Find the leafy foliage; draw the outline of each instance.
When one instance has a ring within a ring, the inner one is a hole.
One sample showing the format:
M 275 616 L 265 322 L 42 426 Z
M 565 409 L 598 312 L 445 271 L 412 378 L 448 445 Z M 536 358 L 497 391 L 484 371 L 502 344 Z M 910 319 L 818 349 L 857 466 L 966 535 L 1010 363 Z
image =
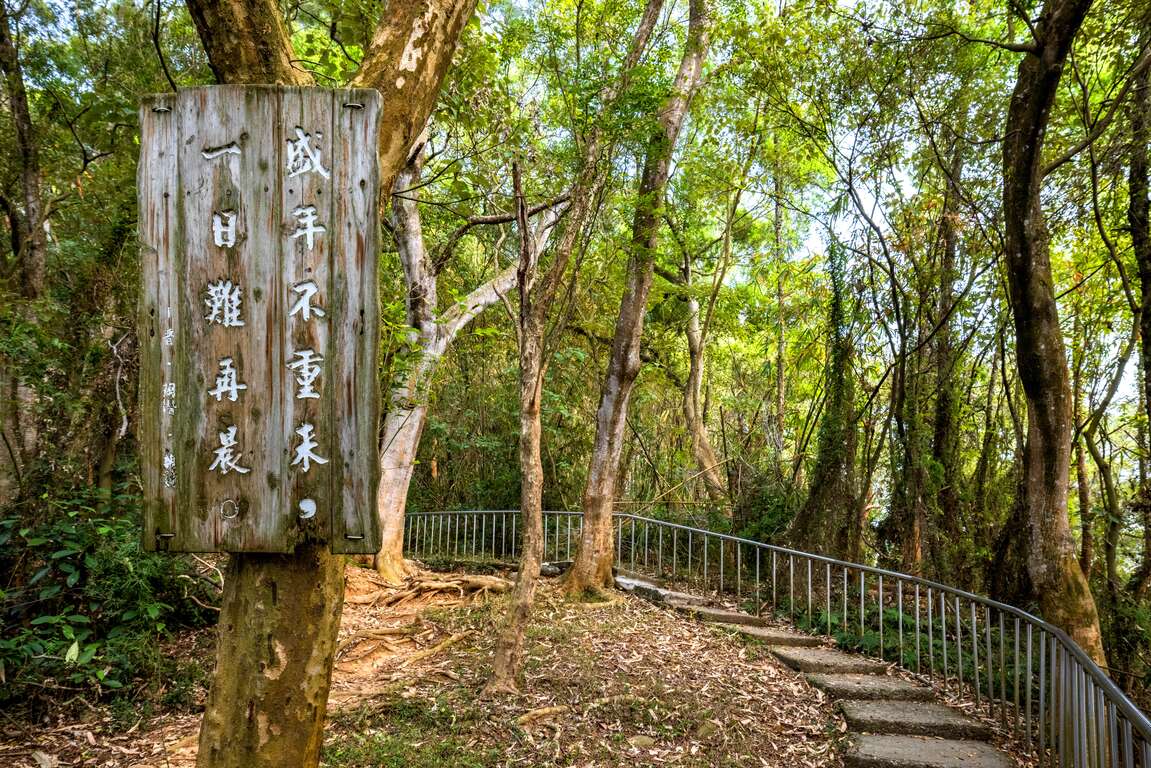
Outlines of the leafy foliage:
M 4 631 L 0 635 L 0 673 L 4 677 L 3 697 L 10 702 L 25 699 L 34 687 L 75 691 L 97 695 L 156 682 L 164 661 L 158 652 L 158 641 L 169 636 L 172 627 L 205 625 L 212 614 L 202 607 L 215 597 L 215 589 L 194 577 L 183 559 L 141 550 L 139 497 L 124 489 L 110 498 L 80 490 L 71 497 L 53 497 L 48 504 L 52 515 L 43 525 L 27 526 L 16 515 L 0 518 L 0 559 L 5 573 L 24 576 L 0 592 Z

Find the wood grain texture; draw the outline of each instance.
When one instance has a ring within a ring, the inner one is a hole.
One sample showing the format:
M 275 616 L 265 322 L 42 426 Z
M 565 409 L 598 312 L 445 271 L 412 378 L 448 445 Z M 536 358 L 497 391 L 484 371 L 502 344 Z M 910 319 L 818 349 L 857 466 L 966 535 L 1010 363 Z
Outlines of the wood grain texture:
M 304 541 L 327 541 L 334 552 L 374 552 L 379 542 L 373 503 L 378 473 L 375 456 L 378 415 L 376 257 L 378 95 L 373 91 L 263 86 L 214 86 L 145 99 L 141 107 L 142 149 L 139 178 L 143 286 L 139 319 L 141 346 L 141 449 L 146 502 L 145 547 L 177 551 L 289 552 Z M 226 281 L 240 298 L 239 325 L 225 323 L 210 302 L 209 287 Z M 319 371 L 309 388 L 289 365 L 310 349 Z M 307 426 L 315 461 L 293 463 Z M 215 392 L 219 378 L 230 367 L 243 389 Z M 311 318 L 289 312 L 312 285 Z M 175 488 L 164 484 L 164 455 L 170 450 L 175 462 Z M 224 472 L 217 452 L 230 442 L 235 462 Z M 167 412 L 164 386 L 175 384 L 174 413 Z M 164 343 L 170 309 L 173 344 Z M 289 152 L 291 141 L 311 152 Z M 309 160 L 289 169 L 292 156 Z M 311 240 L 302 231 L 313 221 Z

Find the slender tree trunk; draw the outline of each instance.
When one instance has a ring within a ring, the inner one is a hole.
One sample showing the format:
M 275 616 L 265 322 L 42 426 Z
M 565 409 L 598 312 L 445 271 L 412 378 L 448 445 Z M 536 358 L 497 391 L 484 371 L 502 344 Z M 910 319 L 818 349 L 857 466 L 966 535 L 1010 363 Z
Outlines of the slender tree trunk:
M 403 555 L 406 502 L 420 440 L 427 417 L 427 405 L 435 372 L 456 337 L 472 320 L 514 288 L 516 276 L 515 268 L 508 268 L 472 291 L 464 300 L 448 308 L 439 307 L 437 274 L 427 250 L 418 206 L 423 150 L 421 145 L 410 155 L 407 163 L 396 177 L 390 219 L 406 282 L 406 318 L 409 328 L 410 359 L 401 364 L 391 384 L 383 431 L 383 443 L 380 455 L 381 481 L 377 495 L 377 510 L 381 527 L 381 548 L 374 558 L 375 568 L 384 580 L 393 584 L 401 582 L 412 570 Z M 504 217 L 488 216 L 469 220 L 468 226 L 480 223 L 499 223 Z M 555 215 L 547 206 L 533 212 Z
M 563 284 L 564 276 L 578 237 L 586 224 L 599 177 L 593 165 L 582 168 L 573 189 L 571 214 L 549 269 L 540 281 L 537 273 L 540 253 L 556 223 L 554 216 L 542 221 L 533 232 L 530 228 L 518 163 L 512 165 L 517 224 L 521 238 L 516 277 L 520 305 L 517 327 L 519 363 L 521 509 L 523 538 L 519 571 L 506 616 L 495 644 L 492 673 L 484 688 L 485 695 L 512 693 L 517 690 L 517 681 L 522 665 L 525 632 L 530 619 L 544 548 L 542 515 L 543 471 L 541 451 L 541 405 L 544 378 L 547 367 L 547 332 L 550 307 Z
M 1087 437 L 1081 434 L 1074 444 L 1076 468 L 1077 496 L 1080 520 L 1080 541 L 1079 564 L 1084 574 L 1089 578 L 1094 558 L 1094 511 L 1091 498 L 1090 480 L 1086 460 L 1086 453 L 1083 445 Z M 1075 359 L 1072 377 L 1072 388 L 1074 419 L 1076 424 L 1082 424 L 1082 357 L 1073 355 Z M 1085 349 L 1086 340 L 1083 332 L 1080 314 L 1080 308 L 1076 305 L 1074 321 L 1073 338 Z
M 1090 489 L 1090 479 L 1083 446 L 1083 436 L 1075 442 L 1075 451 L 1077 490 L 1080 518 L 1081 535 L 1079 559 L 1080 567 L 1084 574 L 1089 577 L 1094 559 L 1094 511 L 1092 505 Z
M 672 155 L 691 99 L 699 83 L 708 43 L 708 21 L 705 0 L 691 0 L 688 37 L 672 91 L 659 112 L 657 129 L 648 142 L 633 221 L 626 280 L 596 420 L 596 432 L 582 504 L 583 527 L 578 552 L 565 580 L 565 588 L 572 594 L 612 587 L 611 516 L 625 434 L 628 401 L 640 364 L 640 348 L 647 299 L 653 279 L 661 213 L 664 203 Z
M 201 726 L 197 763 L 200 768 L 310 768 L 318 765 L 332 665 L 343 602 L 344 558 L 331 555 L 324 545 L 301 545 L 293 555 L 233 554 L 230 558 L 220 619 L 215 672 Z M 387 190 L 402 166 L 418 125 L 422 130 L 453 54 L 460 30 L 474 10 L 474 0 L 431 0 L 426 4 L 396 4 L 383 16 L 356 79 L 359 86 L 380 88 L 385 106 L 381 140 L 380 179 Z M 214 72 L 221 82 L 308 85 L 309 76 L 291 64 L 294 57 L 278 4 L 272 0 L 189 0 L 188 7 Z M 409 39 L 424 41 L 416 57 L 405 54 Z M 401 65 L 409 78 L 397 80 L 391 75 Z
M 980 450 L 973 477 L 974 491 L 974 509 L 980 511 L 987 510 L 989 489 L 994 472 L 994 459 L 998 442 L 999 424 L 999 401 L 995 391 L 998 368 L 1001 363 L 997 345 L 991 363 L 987 394 L 984 406 L 983 433 L 980 445 Z
M 778 470 L 780 480 L 784 475 L 784 453 L 786 430 L 786 375 L 785 366 L 787 341 L 786 337 L 784 280 L 785 264 L 783 237 L 783 221 L 782 184 L 777 162 L 773 178 L 774 197 L 773 226 L 774 249 L 777 267 L 776 284 L 776 314 L 775 377 L 774 387 L 775 393 L 774 411 L 775 431 L 774 436 Z M 773 137 L 773 141 L 778 146 L 778 139 Z
M 1071 391 L 1050 266 L 1049 237 L 1040 198 L 1043 177 L 1042 146 L 1065 61 L 1092 0 L 1048 0 L 1034 32 L 1035 46 L 1021 60 L 1005 126 L 1003 199 L 1008 282 L 1014 316 L 1017 366 L 1028 405 L 1027 441 L 1024 458 L 1023 507 L 1026 511 L 1030 538 L 1028 566 L 1045 617 L 1068 632 L 1095 660 L 1105 664 L 1097 607 L 1076 556 L 1067 518 L 1067 495 L 1072 433 Z
M 715 504 L 727 501 L 727 489 L 720 470 L 720 461 L 711 443 L 701 406 L 701 397 L 705 363 L 704 339 L 700 321 L 700 302 L 693 296 L 689 296 L 687 302 L 688 316 L 686 330 L 689 358 L 689 369 L 684 394 L 684 413 L 693 455 L 710 498 Z M 690 276 L 686 284 L 690 288 Z
M 519 459 L 521 473 L 522 551 L 517 579 L 511 595 L 509 609 L 495 647 L 492 675 L 485 688 L 487 694 L 514 693 L 518 688 L 517 680 L 522 664 L 525 631 L 530 617 L 543 556 L 542 498 L 543 472 L 541 456 L 541 399 L 544 370 L 541 334 L 521 333 L 520 360 L 520 437 Z
M 1145 416 L 1151 425 L 1151 220 L 1148 213 L 1151 206 L 1148 190 L 1148 146 L 1151 136 L 1148 124 L 1151 113 L 1151 91 L 1148 69 L 1144 68 L 1139 73 L 1132 93 L 1130 110 L 1131 142 L 1128 183 L 1128 204 L 1127 219 L 1140 281 L 1140 353 L 1143 389 L 1142 402 Z
M 521 492 L 521 511 L 525 539 L 520 570 L 505 622 L 496 643 L 492 675 L 485 687 L 485 693 L 502 693 L 514 690 L 522 659 L 523 637 L 530 614 L 542 554 L 531 547 L 542 546 L 542 488 L 538 494 L 526 486 L 533 479 L 528 475 L 540 466 L 539 433 L 539 414 L 525 413 L 525 409 L 538 408 L 545 362 L 549 309 L 562 286 L 567 267 L 579 239 L 584 235 L 605 179 L 605 169 L 601 168 L 604 151 L 604 132 L 594 124 L 584 139 L 581 161 L 571 192 L 566 224 L 547 272 L 539 279 L 537 271 L 541 243 L 555 226 L 555 218 L 540 227 L 534 236 L 529 236 L 526 210 L 518 166 L 513 164 L 517 221 L 522 238 L 516 277 L 520 305 L 517 330 L 520 365 L 521 432 L 520 460 L 524 486 Z M 634 67 L 639 63 L 662 10 L 664 0 L 648 0 L 620 69 L 619 78 L 599 93 L 605 116 L 611 114 L 618 99 L 627 89 Z M 528 541 L 529 535 L 541 539 L 538 545 Z M 532 370 L 537 381 L 530 387 Z
M 0 70 L 3 74 L 10 116 L 14 126 L 17 153 L 20 164 L 20 181 L 23 209 L 19 217 L 20 249 L 15 255 L 20 266 L 21 293 L 24 298 L 32 300 L 39 298 L 44 291 L 47 243 L 44 228 L 45 212 L 41 194 L 39 149 L 28 101 L 19 53 L 12 31 L 13 17 L 9 0 L 0 0 Z
M 1106 518 L 1104 541 L 1104 575 L 1106 583 L 1106 596 L 1113 609 L 1118 598 L 1117 588 L 1118 584 L 1117 562 L 1119 538 L 1121 528 L 1122 510 L 1120 495 L 1115 480 L 1112 466 L 1100 447 L 1095 442 L 1092 435 L 1084 435 L 1084 440 L 1098 470 L 1103 486 L 1104 511 Z
M 2 202 L 8 218 L 21 298 L 25 300 L 21 310 L 25 323 L 36 324 L 38 320 L 35 302 L 44 293 L 47 249 L 44 227 L 46 213 L 42 201 L 38 143 L 27 96 L 23 70 L 13 28 L 15 18 L 9 0 L 0 0 L 0 72 L 3 76 L 8 115 L 13 123 L 16 154 L 19 164 L 21 206 L 5 198 Z M 0 374 L 0 479 L 0 507 L 30 491 L 29 482 L 39 450 L 38 398 L 34 387 L 19 376 L 17 365 L 9 362 Z
M 566 589 L 572 593 L 609 588 L 612 584 L 612 509 L 615 496 L 621 452 L 624 444 L 628 401 L 633 383 L 639 371 L 639 349 L 647 296 L 653 279 L 652 263 L 649 257 L 633 257 L 629 258 L 627 279 L 596 419 L 596 433 L 582 502 L 583 526 L 579 549 L 566 578 Z M 652 231 L 656 225 L 653 216 Z M 633 248 L 637 247 L 633 235 Z
M 926 502 L 926 473 L 923 463 L 928 449 L 923 421 L 920 388 L 923 382 L 922 365 L 923 354 L 917 340 L 913 342 L 916 350 L 908 353 L 909 339 L 901 338 L 899 360 L 892 379 L 893 397 L 892 417 L 895 424 L 894 445 L 898 446 L 898 452 L 893 454 L 893 478 L 892 507 L 887 524 L 887 538 L 893 546 L 890 554 L 899 556 L 897 565 L 906 572 L 917 575 L 922 572 L 927 513 Z
M 964 166 L 963 138 L 966 122 L 961 115 L 959 128 L 951 134 L 952 145 L 941 224 L 940 290 L 936 309 L 937 327 L 932 353 L 936 377 L 936 395 L 932 441 L 932 458 L 941 471 L 935 499 L 936 570 L 939 575 L 953 571 L 962 528 L 959 486 L 961 481 L 961 470 L 959 408 L 959 384 L 953 374 L 956 364 L 953 336 L 954 285 L 957 277 L 957 261 L 960 237 L 960 187 Z

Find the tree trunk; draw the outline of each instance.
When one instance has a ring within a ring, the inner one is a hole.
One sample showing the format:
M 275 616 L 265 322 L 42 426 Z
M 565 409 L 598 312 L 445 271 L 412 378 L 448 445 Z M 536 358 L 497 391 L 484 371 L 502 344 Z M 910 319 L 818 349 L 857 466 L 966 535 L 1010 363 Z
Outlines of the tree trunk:
M 918 340 L 912 341 L 914 351 L 908 352 L 909 342 L 901 329 L 900 352 L 892 377 L 892 419 L 894 423 L 893 440 L 892 470 L 893 482 L 891 512 L 883 526 L 882 537 L 888 544 L 888 557 L 895 559 L 894 566 L 914 575 L 919 575 L 922 569 L 927 516 L 926 499 L 926 471 L 923 465 L 928 448 L 922 412 L 923 404 L 920 391 L 923 381 L 923 352 Z M 893 301 L 899 301 L 899 297 L 893 295 Z
M 602 129 L 594 124 L 583 141 L 583 154 L 571 192 L 566 226 L 555 249 L 555 256 L 541 280 L 537 274 L 540 247 L 556 223 L 554 218 L 529 235 L 527 214 L 518 165 L 513 165 L 517 224 L 521 235 L 520 254 L 516 275 L 520 306 L 517 327 L 520 370 L 521 440 L 520 453 L 522 479 L 521 500 L 524 540 L 519 574 L 504 625 L 497 640 L 492 675 L 484 689 L 488 694 L 514 691 L 522 658 L 523 638 L 530 613 L 542 552 L 535 548 L 542 548 L 542 489 L 530 487 L 536 478 L 543 482 L 540 452 L 539 402 L 545 368 L 546 338 L 549 310 L 562 284 L 571 256 L 584 233 L 605 178 L 601 165 L 604 136 Z M 662 11 L 663 0 L 648 0 L 620 70 L 618 79 L 599 93 L 605 116 L 612 113 L 619 96 L 626 90 L 634 67 L 638 64 Z
M 34 303 L 43 293 L 45 285 L 47 242 L 44 230 L 45 212 L 42 198 L 39 159 L 39 147 L 28 101 L 22 65 L 13 29 L 14 16 L 8 0 L 0 0 L 0 71 L 3 75 L 8 114 L 13 124 L 19 169 L 21 206 L 0 195 L 10 225 L 13 256 L 16 262 L 21 298 L 26 300 L 20 310 L 24 321 L 35 326 L 38 320 Z M 0 444 L 0 507 L 31 491 L 29 483 L 39 451 L 38 397 L 33 386 L 20 377 L 17 365 L 10 363 L 3 366 L 0 384 Z
M 229 560 L 219 624 L 216 672 L 212 682 L 200 733 L 197 765 L 215 768 L 318 766 L 332 665 L 343 602 L 344 558 L 330 554 L 325 546 L 303 546 L 293 555 L 235 554 Z
M 704 371 L 705 348 L 701 326 L 699 300 L 689 295 L 687 302 L 688 316 L 686 330 L 689 358 L 689 369 L 684 394 L 684 412 L 693 456 L 712 502 L 723 503 L 727 501 L 727 490 L 720 468 L 720 462 L 710 441 L 701 406 L 701 396 Z M 690 289 L 690 278 L 686 284 Z
M 12 31 L 12 15 L 8 0 L 0 0 L 0 70 L 3 74 L 10 115 L 13 123 L 20 166 L 20 179 L 23 209 L 19 217 L 19 252 L 14 254 L 20 266 L 21 293 L 24 298 L 34 300 L 40 297 L 44 290 L 47 244 L 44 229 L 45 212 L 41 195 L 39 150 L 26 92 L 23 72 L 16 43 Z
M 403 557 L 406 501 L 414 469 L 416 456 L 427 413 L 426 400 L 399 405 L 393 395 L 391 408 L 384 420 L 384 446 L 380 455 L 381 478 L 377 494 L 377 509 L 381 526 L 381 547 L 374 560 L 374 567 L 383 580 L 391 584 L 399 584 L 410 572 L 410 567 Z
M 1148 68 L 1139 71 L 1133 92 L 1130 110 L 1131 144 L 1128 183 L 1129 201 L 1127 215 L 1133 250 L 1140 279 L 1140 334 L 1141 338 L 1140 357 L 1142 365 L 1143 393 L 1142 402 L 1145 414 L 1151 424 L 1151 221 L 1148 216 L 1151 205 L 1148 192 L 1148 144 L 1151 139 L 1148 122 L 1151 111 L 1151 91 Z
M 1082 436 L 1098 470 L 1103 486 L 1104 511 L 1106 520 L 1104 542 L 1104 575 L 1106 583 L 1106 595 L 1113 609 L 1118 598 L 1117 588 L 1118 584 L 1117 561 L 1119 538 L 1122 516 L 1120 495 L 1115 480 L 1112 465 L 1089 433 Z
M 582 502 L 583 524 L 579 549 L 565 581 L 569 593 L 576 594 L 589 590 L 606 589 L 612 587 L 612 511 L 626 424 L 628 398 L 639 368 L 639 347 L 647 295 L 653 278 L 651 261 L 629 257 L 627 283 L 618 318 L 604 386 L 596 419 L 596 433 Z
M 1080 568 L 1089 578 L 1094 559 L 1094 516 L 1090 491 L 1090 482 L 1083 444 L 1084 438 L 1080 435 L 1080 439 L 1075 442 L 1075 453 L 1077 490 L 1080 518 L 1081 535 L 1079 559 Z
M 846 309 L 846 282 L 844 256 L 834 245 L 829 257 L 832 286 L 828 320 L 828 354 L 826 377 L 827 395 L 823 413 L 820 419 L 815 463 L 808 486 L 808 497 L 792 522 L 788 535 L 791 542 L 811 551 L 858 562 L 862 551 L 859 529 L 855 523 L 858 495 L 855 471 L 858 434 L 854 405 L 855 393 L 852 363 L 854 352 Z
M 421 146 L 413 152 L 404 167 L 396 176 L 389 217 L 406 281 L 405 305 L 410 359 L 401 361 L 391 385 L 384 423 L 383 442 L 380 457 L 381 479 L 377 494 L 377 509 L 381 531 L 381 547 L 373 562 L 377 571 L 388 583 L 399 584 L 410 570 L 403 557 L 404 512 L 417 451 L 425 420 L 430 377 L 443 353 L 436 316 L 438 302 L 437 281 L 427 257 L 418 205 L 419 181 L 424 159 Z
M 1077 497 L 1080 520 L 1080 544 L 1079 561 L 1081 570 L 1089 579 L 1094 557 L 1094 511 L 1092 506 L 1090 482 L 1083 443 L 1089 438 L 1081 434 L 1074 444 L 1074 456 L 1076 464 Z M 1082 358 L 1075 359 L 1072 377 L 1072 390 L 1074 419 L 1076 424 L 1082 424 Z M 1086 341 L 1080 317 L 1080 308 L 1076 306 L 1075 311 L 1073 337 L 1081 347 L 1081 355 L 1085 355 Z
M 640 367 L 640 348 L 647 299 L 653 279 L 661 212 L 664 204 L 672 154 L 691 99 L 699 83 L 708 42 L 708 21 L 705 0 L 691 0 L 688 37 L 672 90 L 658 114 L 658 128 L 648 141 L 633 221 L 626 280 L 596 420 L 596 431 L 583 500 L 583 528 L 576 557 L 565 578 L 565 589 L 572 594 L 611 587 L 612 537 L 611 513 L 616 489 L 630 393 Z
M 519 570 L 506 616 L 495 645 L 492 674 L 484 688 L 485 695 L 515 693 L 522 664 L 525 631 L 530 618 L 544 550 L 542 513 L 543 473 L 541 446 L 541 406 L 543 383 L 547 367 L 547 331 L 549 310 L 562 285 L 569 260 L 590 209 L 591 192 L 597 188 L 596 175 L 585 165 L 573 190 L 573 211 L 554 258 L 541 284 L 537 278 L 539 255 L 557 221 L 557 216 L 546 219 L 533 231 L 529 231 L 527 211 L 518 164 L 512 164 L 517 224 L 521 238 L 516 277 L 520 304 L 517 328 L 519 363 L 521 507 L 523 537 Z
M 330 554 L 325 546 L 303 545 L 291 556 L 242 553 L 230 557 L 221 612 L 215 672 L 199 736 L 199 768 L 279 768 L 288 765 L 310 768 L 318 765 L 332 664 L 343 601 L 344 559 Z M 395 148 L 380 159 L 380 177 L 387 190 L 404 162 L 412 139 L 426 122 L 463 25 L 473 12 L 474 0 L 431 0 L 426 4 L 398 4 L 383 16 L 356 80 L 359 86 L 380 88 L 385 106 L 381 143 Z M 311 77 L 291 65 L 294 57 L 278 4 L 271 0 L 188 0 L 190 13 L 218 80 L 229 83 L 309 84 Z M 419 57 L 401 62 L 410 78 L 407 85 L 373 76 L 390 73 L 399 66 L 408 41 L 423 38 Z M 420 91 L 411 99 L 396 98 L 413 89 Z
M 777 159 L 773 176 L 774 205 L 773 216 L 773 230 L 774 252 L 777 269 L 775 292 L 776 310 L 775 379 L 774 383 L 775 395 L 774 409 L 775 432 L 774 436 L 779 480 L 784 478 L 784 454 L 786 431 L 786 373 L 785 369 L 786 351 L 785 297 L 784 288 L 785 254 L 783 240 L 783 192 Z M 778 151 L 778 139 L 773 136 L 773 141 Z
M 1146 67 L 1139 74 L 1133 91 L 1130 109 L 1131 147 L 1128 182 L 1129 204 L 1127 215 L 1133 249 L 1140 280 L 1140 349 L 1141 373 L 1143 390 L 1140 398 L 1147 424 L 1151 426 L 1151 214 L 1151 201 L 1148 194 L 1148 144 L 1151 139 L 1148 122 L 1151 111 L 1151 85 Z M 1129 581 L 1128 589 L 1140 599 L 1144 597 L 1151 582 L 1151 490 L 1142 472 L 1138 507 L 1143 517 L 1144 539 L 1141 564 Z M 1145 437 L 1141 444 L 1141 468 L 1149 449 Z M 1151 435 L 1151 428 L 1146 428 L 1140 434 Z
M 543 375 L 543 341 L 539 334 L 523 334 L 520 350 L 520 441 L 519 456 L 521 475 L 522 551 L 517 579 L 511 595 L 509 609 L 495 647 L 492 675 L 484 688 L 487 694 L 513 693 L 518 689 L 517 678 L 521 668 L 526 627 L 530 617 L 543 556 L 542 498 L 543 472 L 541 453 L 541 402 Z
M 401 364 L 391 383 L 383 431 L 384 438 L 380 456 L 381 482 L 377 496 L 377 511 L 381 526 L 381 548 L 374 558 L 375 568 L 384 580 L 393 584 L 399 583 L 412 571 L 403 554 L 406 501 L 420 440 L 427 417 L 427 405 L 433 379 L 440 362 L 460 332 L 488 307 L 496 303 L 515 286 L 516 270 L 509 267 L 474 290 L 462 301 L 446 309 L 439 306 L 437 274 L 424 239 L 418 204 L 423 155 L 422 146 L 412 152 L 405 166 L 396 177 L 390 219 L 406 282 L 406 318 L 409 328 L 410 364 Z M 512 218 L 494 215 L 470 219 L 465 228 L 481 223 L 499 223 Z M 555 217 L 553 206 L 542 206 L 530 212 Z
M 1105 663 L 1096 605 L 1074 551 L 1067 516 L 1067 492 L 1072 437 L 1070 384 L 1050 266 L 1049 239 L 1040 199 L 1043 178 L 1042 145 L 1063 66 L 1092 0 L 1048 0 L 1035 30 L 1035 46 L 1021 61 L 1005 125 L 1003 202 L 1008 281 L 1014 317 L 1017 367 L 1027 400 L 1028 418 L 1021 501 L 1026 512 L 1030 539 L 1028 567 L 1045 618 L 1063 628 L 1098 662 Z
M 953 340 L 954 292 L 960 236 L 959 218 L 961 198 L 960 187 L 964 166 L 963 139 L 966 123 L 961 111 L 959 128 L 951 133 L 952 145 L 941 224 L 940 291 L 936 310 L 937 328 L 933 350 L 937 394 L 935 403 L 932 443 L 932 458 L 941 471 L 935 499 L 936 574 L 953 572 L 962 529 L 959 486 L 961 481 L 962 460 L 960 446 L 961 426 L 959 422 L 959 383 L 953 374 L 957 357 Z M 967 107 L 964 99 L 960 107 Z

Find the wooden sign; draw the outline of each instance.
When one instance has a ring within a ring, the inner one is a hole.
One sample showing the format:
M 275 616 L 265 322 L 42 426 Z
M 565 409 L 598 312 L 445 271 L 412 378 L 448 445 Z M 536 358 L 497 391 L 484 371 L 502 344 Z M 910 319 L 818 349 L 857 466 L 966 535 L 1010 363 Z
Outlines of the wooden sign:
M 289 552 L 304 540 L 324 540 L 338 553 L 374 553 L 380 544 L 376 517 L 378 392 L 377 349 L 378 94 L 374 91 L 262 86 L 216 86 L 145 98 L 140 109 L 141 153 L 138 174 L 142 276 L 140 311 L 140 436 L 147 550 Z

